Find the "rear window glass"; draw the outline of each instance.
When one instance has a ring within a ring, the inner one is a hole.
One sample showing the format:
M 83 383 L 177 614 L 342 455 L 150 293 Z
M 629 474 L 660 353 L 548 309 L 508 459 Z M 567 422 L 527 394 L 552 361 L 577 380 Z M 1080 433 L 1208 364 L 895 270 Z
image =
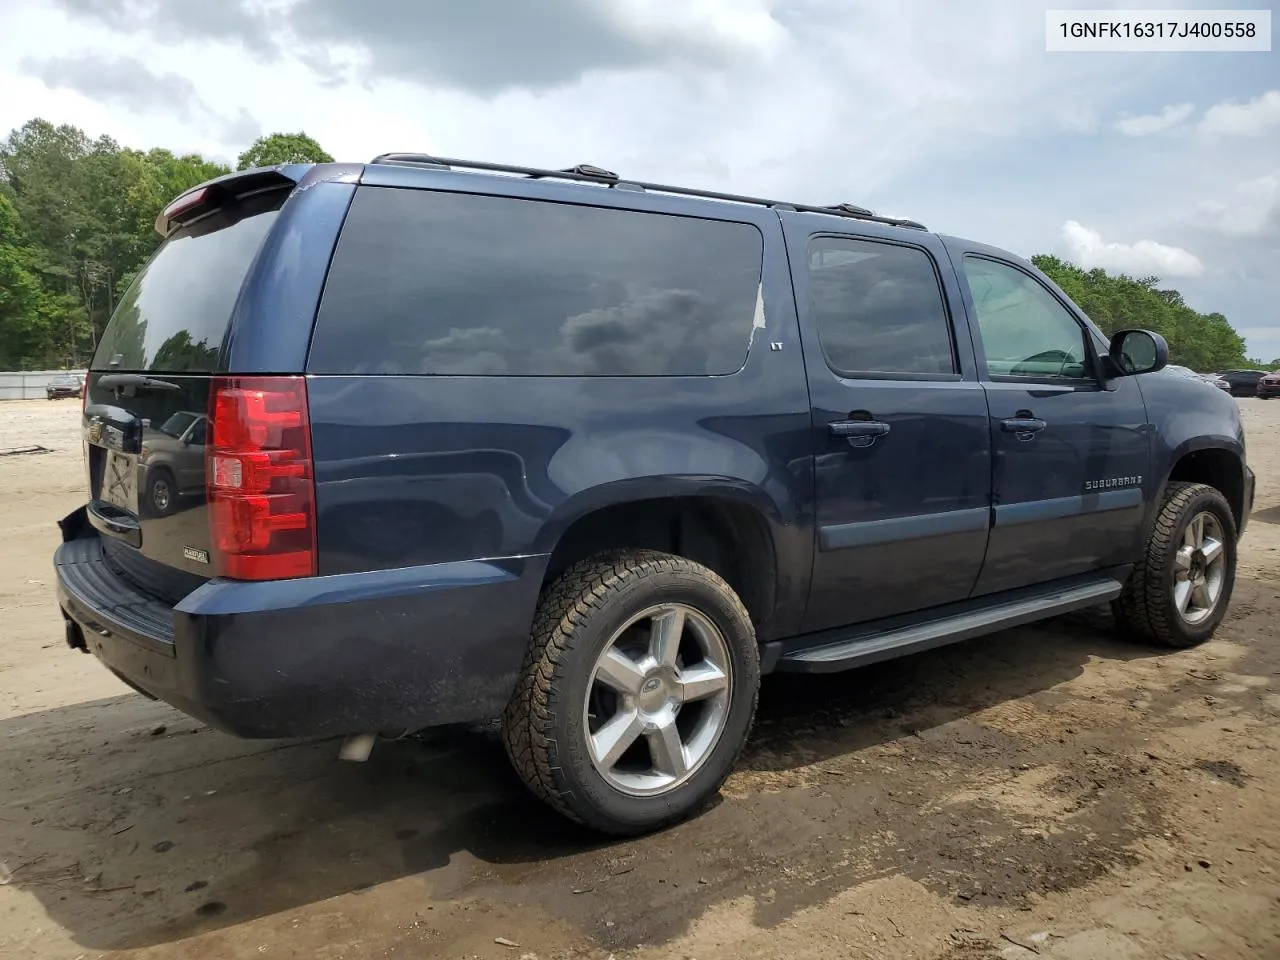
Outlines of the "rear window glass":
M 316 373 L 594 376 L 730 374 L 744 364 L 757 311 L 763 240 L 757 228 L 747 224 L 536 201 L 365 186 L 357 192 L 335 252 L 317 322 L 309 366 Z
M 214 372 L 237 297 L 250 266 L 290 191 L 281 190 L 257 196 L 216 212 L 172 234 L 139 273 L 122 298 L 105 331 L 93 361 L 93 369 L 129 371 Z

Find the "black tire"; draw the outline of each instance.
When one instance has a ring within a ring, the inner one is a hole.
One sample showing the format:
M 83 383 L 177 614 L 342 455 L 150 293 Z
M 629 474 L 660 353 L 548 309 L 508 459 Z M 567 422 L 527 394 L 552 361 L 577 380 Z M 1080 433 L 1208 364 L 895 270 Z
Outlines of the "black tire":
M 178 496 L 175 477 L 167 468 L 159 467 L 148 472 L 146 494 L 146 507 L 153 516 L 162 517 L 169 515 L 176 509 Z M 157 499 L 162 487 L 167 491 L 167 498 L 163 506 L 157 503 Z
M 1234 585 L 1237 559 L 1237 530 L 1230 506 L 1220 491 L 1204 483 L 1169 482 L 1148 540 L 1120 598 L 1112 606 L 1121 629 L 1140 639 L 1175 648 L 1187 648 L 1203 643 L 1211 637 L 1226 615 Z M 1189 623 L 1178 611 L 1174 596 L 1175 558 L 1188 525 L 1198 514 L 1208 511 L 1216 518 L 1222 529 L 1225 560 L 1224 583 L 1215 605 L 1207 617 L 1198 623 Z
M 522 674 L 503 717 L 503 737 L 508 756 L 520 777 L 534 794 L 564 816 L 597 831 L 617 836 L 638 835 L 684 820 L 700 810 L 713 797 L 733 769 L 753 724 L 759 689 L 759 653 L 754 628 L 744 606 L 729 585 L 714 572 L 685 558 L 644 549 L 602 555 L 574 564 L 544 591 L 535 617 Z M 602 650 L 627 621 L 651 605 L 674 601 L 694 608 L 716 624 L 728 646 L 732 680 L 729 688 L 727 720 L 715 746 L 690 778 L 661 796 L 635 797 L 614 788 L 593 766 L 588 752 L 583 717 L 591 670 Z

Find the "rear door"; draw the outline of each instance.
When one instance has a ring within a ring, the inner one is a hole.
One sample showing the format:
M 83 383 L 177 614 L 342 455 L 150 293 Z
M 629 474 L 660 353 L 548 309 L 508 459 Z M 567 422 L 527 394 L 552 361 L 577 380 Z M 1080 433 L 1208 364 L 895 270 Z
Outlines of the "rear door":
M 206 206 L 197 218 L 173 232 L 135 278 L 107 326 L 90 367 L 83 424 L 91 523 L 106 536 L 106 553 L 138 585 L 168 600 L 178 600 L 198 578 L 210 576 L 210 534 L 205 500 L 204 449 L 211 379 L 220 370 L 223 347 L 239 293 L 254 261 L 290 192 L 291 184 Z
M 990 517 L 991 448 L 985 396 L 979 384 L 955 278 L 940 242 L 931 234 L 850 221 L 850 232 L 832 230 L 832 218 L 784 214 L 788 250 L 794 275 L 810 387 L 816 474 L 817 544 L 805 631 L 816 631 L 965 599 L 972 589 L 984 557 Z

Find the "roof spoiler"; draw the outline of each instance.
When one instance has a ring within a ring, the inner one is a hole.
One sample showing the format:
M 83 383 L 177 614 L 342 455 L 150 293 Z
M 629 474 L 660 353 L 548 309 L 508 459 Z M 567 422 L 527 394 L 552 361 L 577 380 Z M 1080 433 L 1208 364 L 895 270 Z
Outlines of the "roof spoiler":
M 363 169 L 363 165 L 338 163 L 313 164 L 299 163 L 254 168 L 233 172 L 207 181 L 191 188 L 172 200 L 157 217 L 154 225 L 156 232 L 165 237 L 180 225 L 190 223 L 230 203 L 262 192 L 289 187 L 304 186 L 315 180 L 354 180 Z

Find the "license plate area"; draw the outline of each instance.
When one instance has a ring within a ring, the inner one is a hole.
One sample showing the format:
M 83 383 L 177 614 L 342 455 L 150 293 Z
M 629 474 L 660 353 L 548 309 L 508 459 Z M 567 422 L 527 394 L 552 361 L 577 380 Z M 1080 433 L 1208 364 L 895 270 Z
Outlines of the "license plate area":
M 106 448 L 101 482 L 100 499 L 106 503 L 136 517 L 138 512 L 137 487 L 137 462 L 135 456 Z

